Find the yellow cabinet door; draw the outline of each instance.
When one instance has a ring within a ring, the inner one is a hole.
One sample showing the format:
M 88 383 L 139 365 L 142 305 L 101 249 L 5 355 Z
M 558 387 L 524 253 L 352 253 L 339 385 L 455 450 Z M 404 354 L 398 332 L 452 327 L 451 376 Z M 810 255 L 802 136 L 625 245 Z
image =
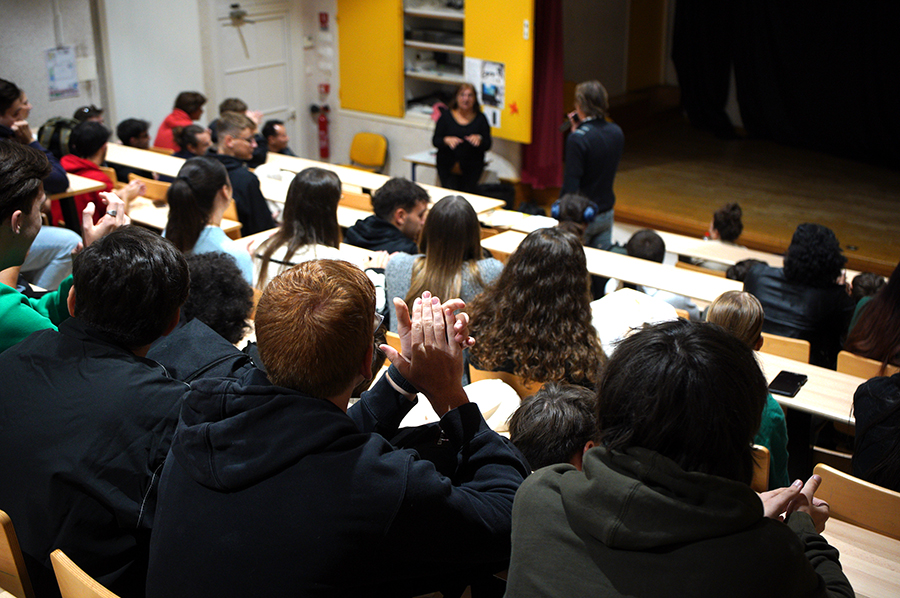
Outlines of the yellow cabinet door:
M 485 113 L 492 125 L 492 136 L 527 144 L 531 142 L 532 106 L 534 55 L 534 0 L 466 0 L 465 7 L 464 38 L 467 79 L 482 86 L 481 92 Z M 502 78 L 498 72 L 497 64 L 502 64 Z M 488 105 L 492 100 L 496 100 L 496 106 Z M 469 72 L 473 67 L 481 72 Z
M 339 96 L 342 108 L 397 117 L 404 117 L 403 40 L 403 9 L 402 0 L 337 0 L 338 44 L 340 76 Z

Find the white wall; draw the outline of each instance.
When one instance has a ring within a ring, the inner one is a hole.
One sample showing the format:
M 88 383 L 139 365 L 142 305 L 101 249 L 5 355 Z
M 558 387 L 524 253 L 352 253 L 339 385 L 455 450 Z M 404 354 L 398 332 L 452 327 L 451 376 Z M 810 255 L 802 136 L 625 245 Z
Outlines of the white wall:
M 53 6 L 51 0 L 0 0 L 0 12 L 3 16 L 4 22 L 0 39 L 0 77 L 13 82 L 25 91 L 34 107 L 29 120 L 34 132 L 48 119 L 55 116 L 71 117 L 77 107 L 90 104 L 102 105 L 98 82 L 79 84 L 79 97 L 66 99 L 49 100 L 48 81 L 45 52 L 57 45 L 53 25 Z M 77 56 L 95 56 L 93 32 L 91 22 L 90 0 L 59 0 L 61 31 L 60 44 L 75 46 Z
M 151 121 L 151 138 L 162 121 L 171 111 L 176 97 L 180 91 L 200 91 L 209 97 L 205 75 L 205 56 L 201 49 L 201 23 L 197 0 L 99 0 L 102 37 L 107 63 L 108 98 L 110 114 L 106 122 L 112 127 L 125 118 L 135 117 Z M 205 113 L 200 122 L 208 122 Z

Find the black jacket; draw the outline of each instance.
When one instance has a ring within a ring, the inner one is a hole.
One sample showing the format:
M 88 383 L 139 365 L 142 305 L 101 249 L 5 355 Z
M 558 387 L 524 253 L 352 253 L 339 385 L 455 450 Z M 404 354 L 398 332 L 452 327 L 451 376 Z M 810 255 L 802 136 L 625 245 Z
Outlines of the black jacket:
M 250 172 L 242 160 L 235 157 L 218 154 L 210 154 L 211 157 L 221 162 L 227 169 L 231 183 L 239 219 L 242 225 L 241 236 L 247 236 L 276 227 L 276 225 L 265 199 L 261 193 L 259 180 L 254 173 Z
M 69 185 L 67 176 L 59 161 L 50 151 L 46 149 L 36 141 L 32 141 L 29 146 L 45 154 L 51 166 L 51 172 L 44 181 L 44 190 L 47 195 L 63 192 L 67 190 Z M 14 137 L 14 133 L 12 129 L 0 124 L 0 139 L 10 139 Z
M 12 518 L 37 597 L 59 595 L 49 556 L 53 549 L 61 548 L 85 571 L 122 597 L 143 596 L 146 571 L 146 556 L 155 509 L 156 485 L 175 429 L 182 398 L 189 385 L 171 376 L 165 367 L 152 359 L 138 357 L 74 317 L 62 323 L 59 330 L 38 331 L 0 355 L 0 371 L 15 383 L 0 387 L 0 505 Z M 199 335 L 204 328 L 203 357 L 196 367 L 179 366 L 184 381 L 205 373 L 222 375 L 247 362 L 247 357 L 199 322 L 182 328 L 184 335 Z M 207 367 L 214 360 L 218 367 Z
M 569 135 L 566 141 L 564 178 L 560 196 L 571 193 L 581 193 L 597 204 L 599 212 L 606 212 L 614 207 L 615 199 L 613 184 L 619 162 L 623 153 L 624 136 L 620 127 L 614 123 L 607 122 L 600 117 L 582 122 L 577 129 Z
M 456 467 L 449 478 L 439 474 L 432 463 L 420 459 L 415 451 L 395 449 L 387 440 L 413 405 L 383 379 L 345 414 L 332 403 L 271 385 L 261 371 L 255 369 L 240 381 L 206 380 L 195 383 L 185 400 L 175 439 L 162 475 L 158 510 L 151 546 L 147 596 L 371 596 L 433 591 L 439 579 L 488 565 L 501 571 L 508 556 L 512 498 L 528 470 L 520 455 L 487 426 L 475 404 L 452 410 L 440 420 L 446 442 L 457 449 Z M 401 382 L 400 374 L 391 368 L 390 375 Z
M 352 227 L 348 228 L 344 237 L 344 242 L 354 246 L 359 247 L 373 251 L 402 252 L 414 255 L 419 253 L 418 247 L 415 241 L 403 234 L 397 227 L 373 214 L 363 220 L 358 220 Z
M 836 359 L 855 307 L 854 303 L 843 285 L 833 284 L 823 287 L 813 287 L 792 282 L 785 278 L 783 269 L 771 267 L 765 264 L 758 264 L 750 269 L 744 281 L 744 291 L 752 293 L 764 307 L 765 317 L 762 331 L 787 337 L 803 339 L 810 342 L 810 364 L 832 369 L 836 368 Z
M 854 396 L 854 411 L 856 422 L 855 450 L 852 463 L 853 475 L 871 482 L 896 491 L 900 491 L 900 472 L 897 465 L 875 474 L 871 472 L 872 468 L 884 461 L 900 462 L 900 373 L 889 377 L 878 377 L 871 379 L 859 387 Z

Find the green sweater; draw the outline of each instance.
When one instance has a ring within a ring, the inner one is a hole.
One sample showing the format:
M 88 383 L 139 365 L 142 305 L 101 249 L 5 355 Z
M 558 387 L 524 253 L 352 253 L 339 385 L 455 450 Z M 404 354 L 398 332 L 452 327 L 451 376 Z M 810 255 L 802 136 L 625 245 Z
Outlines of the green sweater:
M 779 404 L 769 393 L 762 415 L 760 427 L 754 439 L 754 443 L 764 446 L 770 451 L 769 484 L 769 489 L 774 489 L 789 486 L 791 481 L 788 472 L 788 438 L 784 412 Z
M 61 283 L 56 291 L 50 292 L 37 300 L 28 298 L 9 286 L 0 283 L 0 353 L 21 341 L 32 333 L 44 329 L 56 329 L 57 325 L 69 317 L 67 302 L 68 294 L 73 282 L 71 274 Z

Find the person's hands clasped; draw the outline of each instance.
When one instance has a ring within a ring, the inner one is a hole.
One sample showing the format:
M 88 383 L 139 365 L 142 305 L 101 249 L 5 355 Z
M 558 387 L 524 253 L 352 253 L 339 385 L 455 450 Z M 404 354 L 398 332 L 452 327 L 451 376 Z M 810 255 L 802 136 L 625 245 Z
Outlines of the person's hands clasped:
M 812 519 L 817 532 L 821 533 L 824 529 L 830 511 L 828 503 L 813 496 L 821 483 L 821 476 L 814 475 L 804 484 L 799 478 L 790 487 L 764 492 L 759 495 L 763 503 L 765 516 L 782 521 L 793 512 L 800 511 L 809 514 Z
M 476 147 L 480 146 L 482 140 L 482 136 L 478 134 L 472 134 L 465 137 L 465 140 L 469 142 L 472 145 Z
M 398 329 L 401 340 L 401 353 L 386 345 L 380 347 L 405 378 L 426 396 L 437 414 L 442 417 L 447 411 L 469 402 L 461 385 L 463 348 L 470 344 L 467 327 L 469 319 L 453 315 L 454 311 L 465 305 L 461 300 L 452 300 L 441 306 L 440 300 L 426 291 L 421 298 L 417 298 L 414 304 L 411 318 L 405 303 L 395 297 L 394 301 L 398 319 Z
M 104 192 L 99 193 L 107 209 L 106 213 L 95 225 L 93 218 L 95 211 L 95 203 L 88 203 L 82 213 L 82 226 L 84 245 L 87 246 L 119 227 L 129 224 L 131 219 L 125 214 L 125 202 L 115 193 Z
M 456 148 L 459 144 L 463 143 L 463 139 L 455 136 L 447 136 L 443 138 L 444 143 L 452 150 Z

